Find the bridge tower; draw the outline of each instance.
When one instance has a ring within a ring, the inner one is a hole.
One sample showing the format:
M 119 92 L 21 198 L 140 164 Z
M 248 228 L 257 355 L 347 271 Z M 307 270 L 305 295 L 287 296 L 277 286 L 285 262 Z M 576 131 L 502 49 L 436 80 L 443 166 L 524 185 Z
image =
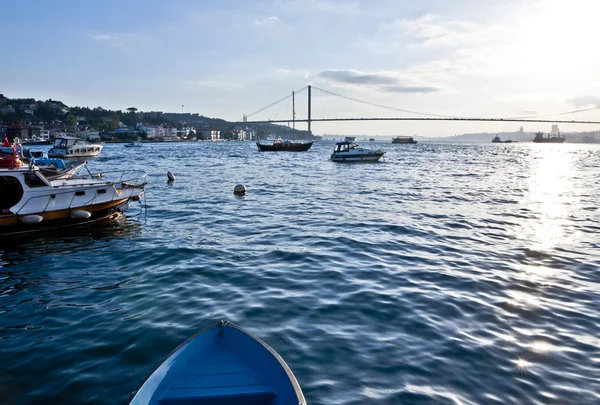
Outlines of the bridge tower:
M 308 90 L 308 119 L 307 124 L 308 122 L 308 133 L 310 137 L 312 137 L 311 126 L 311 85 L 309 85 L 307 86 Z

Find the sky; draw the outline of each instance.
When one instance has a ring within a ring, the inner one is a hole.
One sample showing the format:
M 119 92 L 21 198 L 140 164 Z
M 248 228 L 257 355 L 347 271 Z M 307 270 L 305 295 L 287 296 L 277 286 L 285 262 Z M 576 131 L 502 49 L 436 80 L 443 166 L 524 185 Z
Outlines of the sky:
M 416 116 L 394 110 L 379 108 L 327 94 L 318 89 L 393 108 L 440 115 L 466 117 L 534 117 L 600 106 L 600 58 L 597 29 L 600 2 L 593 0 L 452 0 L 401 1 L 397 0 L 270 0 L 260 1 L 238 0 L 85 0 L 1 0 L 0 23 L 3 32 L 0 92 L 8 97 L 28 97 L 60 100 L 69 105 L 123 109 L 133 106 L 143 111 L 188 112 L 235 121 L 308 86 L 312 86 L 312 118 Z M 399 135 L 444 136 L 474 132 L 516 131 L 520 123 L 418 122 L 313 123 L 312 129 L 315 134 Z M 292 119 L 291 97 L 249 119 Z M 295 96 L 296 118 L 307 118 L 307 90 Z M 600 130 L 600 124 L 562 124 L 561 131 Z M 556 118 L 600 120 L 600 109 Z M 523 124 L 525 131 L 550 131 L 551 124 Z

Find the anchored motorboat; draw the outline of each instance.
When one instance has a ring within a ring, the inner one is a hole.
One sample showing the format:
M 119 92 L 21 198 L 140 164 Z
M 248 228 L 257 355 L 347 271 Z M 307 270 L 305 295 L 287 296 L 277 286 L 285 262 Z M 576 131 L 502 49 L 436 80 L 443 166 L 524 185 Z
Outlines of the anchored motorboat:
M 94 144 L 80 138 L 67 136 L 63 136 L 63 137 L 55 139 L 55 142 L 53 146 L 48 152 L 48 157 L 64 158 L 93 157 L 97 156 L 101 151 L 103 147 L 103 144 Z
M 67 178 L 49 179 L 43 173 L 32 161 L 26 166 L 19 157 L 16 148 L 13 146 L 13 153 L 0 155 L 0 236 L 42 230 L 103 220 L 115 219 L 128 209 L 131 201 L 138 201 L 145 191 L 146 173 L 142 171 L 132 170 L 98 173 L 93 173 L 88 170 L 88 175 Z
M 339 162 L 375 162 L 382 158 L 385 153 L 380 149 L 375 150 L 363 148 L 353 142 L 343 141 L 345 142 L 337 142 L 334 151 L 331 155 L 331 160 Z

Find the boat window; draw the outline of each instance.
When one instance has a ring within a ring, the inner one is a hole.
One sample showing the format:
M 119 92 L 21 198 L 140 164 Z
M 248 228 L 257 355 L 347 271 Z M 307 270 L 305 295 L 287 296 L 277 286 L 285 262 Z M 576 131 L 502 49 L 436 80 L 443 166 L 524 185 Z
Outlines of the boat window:
M 15 205 L 20 201 L 23 195 L 23 189 L 20 182 L 16 178 L 8 176 L 0 176 L 0 209 L 1 213 L 7 213 L 6 210 Z
M 32 188 L 41 187 L 47 186 L 47 184 L 38 176 L 36 172 L 28 172 L 24 173 L 24 180 L 26 185 Z

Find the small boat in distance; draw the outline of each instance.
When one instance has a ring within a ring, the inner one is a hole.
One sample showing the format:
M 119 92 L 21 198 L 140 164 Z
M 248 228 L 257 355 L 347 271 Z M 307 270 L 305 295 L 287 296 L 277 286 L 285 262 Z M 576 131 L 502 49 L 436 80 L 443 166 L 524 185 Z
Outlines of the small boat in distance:
M 283 140 L 280 138 L 275 138 L 271 144 L 263 143 L 259 140 L 256 143 L 256 144 L 260 151 L 277 151 L 300 152 L 307 151 L 312 146 L 313 142 L 311 141 L 303 143 L 298 143 L 288 140 Z
M 26 138 L 19 142 L 21 143 L 19 144 L 31 146 L 32 145 L 48 145 L 53 144 L 51 140 L 40 137 L 33 135 L 32 138 Z
M 404 136 L 397 136 L 392 139 L 392 143 L 395 144 L 416 144 L 417 142 L 412 137 Z
M 566 138 L 563 136 L 561 137 L 560 133 L 556 135 L 547 134 L 549 135 L 545 138 L 544 139 L 544 134 L 541 132 L 537 132 L 534 139 L 533 140 L 534 143 L 561 143 L 565 142 Z
M 343 139 L 347 142 L 352 142 L 356 141 L 356 137 L 354 136 L 347 136 Z
M 101 151 L 103 147 L 103 144 L 93 144 L 80 138 L 67 136 L 64 136 L 60 138 L 56 138 L 53 147 L 48 152 L 48 157 L 64 158 L 93 157 L 97 156 Z
M 141 142 L 132 142 L 127 144 L 123 145 L 126 147 L 141 147 L 143 146 Z
M 370 138 L 369 141 L 371 142 L 375 141 L 375 138 Z
M 129 405 L 190 404 L 267 405 L 306 405 L 302 390 L 291 370 L 278 353 L 265 342 L 228 321 L 220 321 L 209 326 L 178 347 L 167 358 L 145 381 L 130 400 Z
M 516 142 L 509 139 L 507 140 L 500 140 L 502 139 L 498 136 L 500 135 L 495 135 L 497 136 L 493 138 L 492 143 L 511 143 Z
M 334 151 L 330 157 L 332 161 L 341 162 L 377 162 L 384 156 L 385 152 L 381 151 L 381 149 L 373 150 L 359 147 L 359 145 L 353 142 L 343 141 L 345 142 L 337 142 Z

